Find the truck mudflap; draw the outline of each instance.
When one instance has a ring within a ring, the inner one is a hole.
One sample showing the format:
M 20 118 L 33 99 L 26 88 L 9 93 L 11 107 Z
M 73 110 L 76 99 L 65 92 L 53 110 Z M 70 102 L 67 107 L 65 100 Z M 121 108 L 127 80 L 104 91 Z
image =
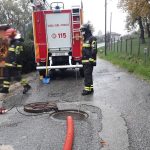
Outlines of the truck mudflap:
M 52 66 L 37 66 L 36 69 L 38 70 L 51 69 L 65 69 L 66 67 L 66 69 L 70 68 L 74 69 L 72 68 L 81 68 L 84 66 L 81 64 L 77 64 L 79 65 L 66 65 Z

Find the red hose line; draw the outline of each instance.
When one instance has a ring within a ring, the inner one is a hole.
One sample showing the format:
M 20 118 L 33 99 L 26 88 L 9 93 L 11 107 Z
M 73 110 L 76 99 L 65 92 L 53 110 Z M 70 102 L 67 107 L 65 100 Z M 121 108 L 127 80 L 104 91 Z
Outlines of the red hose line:
M 65 141 L 64 145 L 63 150 L 72 150 L 73 141 L 74 135 L 74 122 L 72 116 L 68 116 L 67 119 L 67 132 Z

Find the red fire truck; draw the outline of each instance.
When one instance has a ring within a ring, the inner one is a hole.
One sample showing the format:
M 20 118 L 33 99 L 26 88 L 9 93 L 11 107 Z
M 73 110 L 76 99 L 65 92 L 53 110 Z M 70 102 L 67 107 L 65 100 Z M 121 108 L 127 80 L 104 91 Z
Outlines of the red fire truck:
M 32 16 L 33 20 L 34 42 L 35 50 L 35 58 L 37 65 L 37 69 L 41 73 L 49 71 L 53 69 L 59 69 L 76 68 L 80 68 L 80 74 L 83 75 L 81 60 L 82 55 L 81 51 L 82 45 L 82 38 L 80 34 L 80 27 L 82 23 L 83 20 L 82 15 L 82 6 L 74 6 L 73 5 L 71 9 L 64 9 L 64 3 L 60 2 L 54 2 L 50 4 L 49 4 L 44 0 L 32 0 L 33 8 L 33 12 Z

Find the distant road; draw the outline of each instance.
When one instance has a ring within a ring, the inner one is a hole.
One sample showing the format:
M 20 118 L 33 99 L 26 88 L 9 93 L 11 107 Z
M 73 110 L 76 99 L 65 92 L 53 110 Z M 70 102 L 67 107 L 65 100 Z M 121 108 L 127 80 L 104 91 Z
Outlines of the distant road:
M 99 43 L 97 44 L 98 48 L 105 46 L 105 43 Z

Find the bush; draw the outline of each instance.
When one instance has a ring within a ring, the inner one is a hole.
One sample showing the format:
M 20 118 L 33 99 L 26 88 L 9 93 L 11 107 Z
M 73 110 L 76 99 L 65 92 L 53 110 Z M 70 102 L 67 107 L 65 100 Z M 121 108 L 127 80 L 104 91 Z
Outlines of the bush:
M 34 45 L 32 41 L 26 41 L 26 43 L 25 41 L 23 45 L 24 51 L 22 53 L 22 57 L 21 55 L 22 59 L 23 62 L 22 63 L 23 66 L 22 71 L 24 73 L 29 73 L 35 70 L 36 69 L 35 58 L 34 49 Z

